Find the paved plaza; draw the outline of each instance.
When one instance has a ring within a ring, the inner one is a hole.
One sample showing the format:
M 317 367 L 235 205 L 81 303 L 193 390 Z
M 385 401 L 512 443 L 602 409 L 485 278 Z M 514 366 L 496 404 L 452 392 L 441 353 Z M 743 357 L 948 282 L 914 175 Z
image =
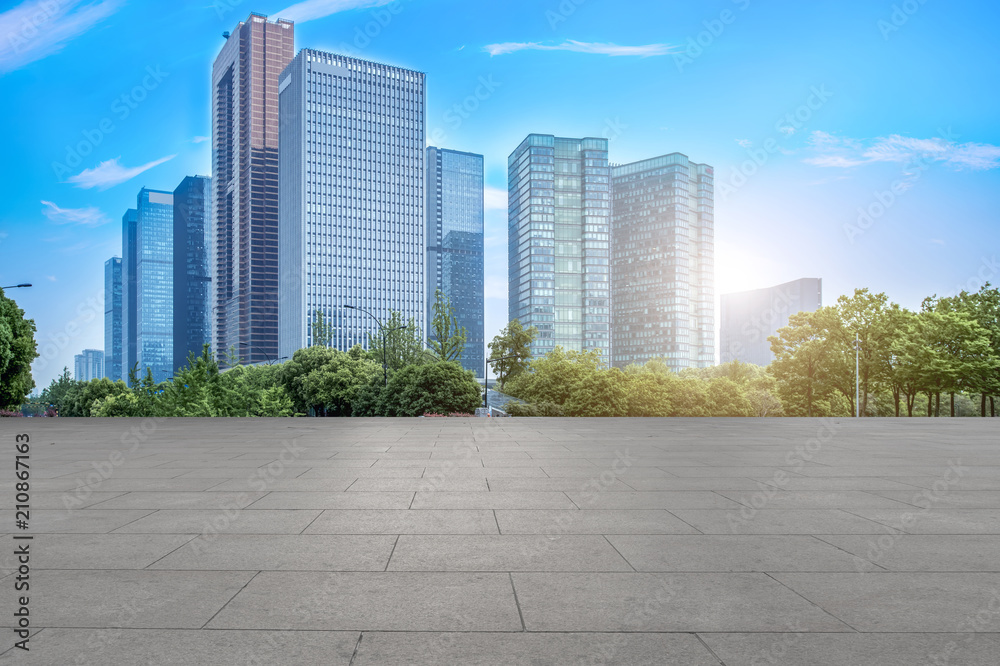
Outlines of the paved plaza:
M 984 419 L 419 419 L 154 420 L 0 419 L 0 449 L 4 454 L 0 605 L 4 612 L 1 664 L 336 664 L 678 664 L 688 666 L 998 664 L 1000 643 L 1000 420 Z M 30 434 L 30 522 L 18 532 L 15 520 L 15 434 Z M 30 593 L 16 592 L 15 533 L 30 539 Z M 17 599 L 30 597 L 30 653 L 14 648 Z

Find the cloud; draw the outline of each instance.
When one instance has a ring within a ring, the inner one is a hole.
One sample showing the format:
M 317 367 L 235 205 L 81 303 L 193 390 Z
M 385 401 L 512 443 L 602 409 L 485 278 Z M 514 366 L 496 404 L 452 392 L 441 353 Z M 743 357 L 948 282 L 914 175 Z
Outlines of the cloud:
M 487 45 L 483 49 L 492 56 L 504 55 L 524 50 L 567 51 L 612 56 L 629 56 L 648 57 L 669 55 L 680 49 L 667 44 L 654 44 L 638 46 L 621 46 L 610 43 L 591 43 L 568 40 L 561 44 L 555 45 L 549 45 L 536 42 L 518 43 L 504 43 Z
M 809 143 L 814 155 L 803 161 L 814 166 L 834 168 L 848 168 L 877 163 L 896 163 L 906 165 L 907 170 L 911 171 L 929 163 L 941 163 L 955 169 L 986 170 L 1000 168 L 1000 146 L 978 143 L 959 143 L 940 137 L 925 139 L 906 137 L 896 134 L 867 141 L 836 136 L 829 133 L 817 131 L 812 133 Z
M 53 282 L 57 282 L 57 280 L 56 276 L 50 275 L 48 276 L 46 276 L 49 281 Z
M 273 14 L 277 18 L 281 18 L 300 23 L 321 18 L 345 11 L 373 8 L 389 4 L 395 0 L 305 0 Z
M 943 246 L 947 245 L 945 241 L 941 239 L 930 239 L 931 243 Z
M 744 148 L 748 148 L 752 147 L 753 143 L 752 141 L 745 139 L 737 139 L 736 142 L 740 147 Z
M 62 50 L 65 45 L 117 11 L 124 0 L 98 0 L 92 3 L 81 0 L 29 0 L 0 14 L 0 75 L 11 72 Z
M 488 186 L 484 188 L 485 210 L 500 210 L 507 211 L 508 207 L 508 190 Z
M 42 212 L 53 223 L 62 225 L 67 224 L 94 227 L 102 225 L 110 221 L 97 207 L 90 207 L 74 209 L 62 208 L 53 202 L 42 200 L 43 207 Z
M 195 136 L 190 140 L 192 143 L 199 144 L 210 140 L 210 137 L 204 136 Z
M 170 155 L 137 167 L 124 167 L 119 163 L 120 157 L 102 162 L 96 167 L 87 169 L 67 179 L 67 182 L 76 184 L 78 188 L 84 189 L 97 188 L 102 191 L 127 181 L 144 172 L 174 158 L 177 155 Z

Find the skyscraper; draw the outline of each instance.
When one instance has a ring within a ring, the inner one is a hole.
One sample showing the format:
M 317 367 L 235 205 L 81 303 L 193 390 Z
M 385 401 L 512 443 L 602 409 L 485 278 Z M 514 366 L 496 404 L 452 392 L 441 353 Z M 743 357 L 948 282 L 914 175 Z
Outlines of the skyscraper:
M 106 362 L 103 376 L 115 381 L 123 378 L 123 292 L 122 259 L 114 257 L 105 262 L 105 319 L 104 323 L 105 341 L 104 357 Z
M 427 151 L 427 258 L 428 328 L 432 319 L 436 291 L 440 290 L 450 298 L 458 324 L 466 329 L 466 343 L 461 362 L 462 366 L 482 378 L 484 371 L 484 160 L 482 155 L 429 147 Z
M 136 269 L 136 334 L 138 370 L 140 379 L 150 368 L 155 382 L 165 381 L 173 375 L 173 193 L 142 188 L 137 196 Z
M 394 310 L 415 321 L 422 334 L 425 328 L 425 74 L 404 69 L 304 48 L 281 76 L 280 244 L 281 298 L 280 356 L 288 356 L 314 342 L 310 325 L 317 309 L 332 326 L 331 346 L 345 350 L 356 344 L 367 344 L 368 333 L 378 333 L 377 322 L 359 309 L 345 309 L 345 304 L 364 309 L 384 323 Z
M 800 312 L 812 312 L 822 307 L 822 280 L 818 278 L 804 278 L 772 287 L 737 293 L 723 294 L 721 300 L 720 358 L 722 363 L 736 360 L 767 367 L 774 359 L 768 337 L 776 334 L 779 328 L 787 326 L 790 316 Z
M 104 352 L 100 350 L 86 349 L 80 354 L 74 356 L 74 363 L 75 367 L 74 378 L 78 381 L 88 382 L 105 376 Z
M 173 192 L 173 370 L 185 367 L 189 353 L 200 355 L 204 344 L 211 344 L 210 325 L 209 317 L 211 308 L 210 298 L 211 274 L 209 251 L 211 246 L 211 178 L 203 176 L 187 176 Z
M 138 210 L 129 208 L 123 216 L 122 223 L 123 227 L 122 290 L 122 379 L 127 382 L 129 373 L 138 363 L 137 331 L 138 316 L 137 311 L 137 220 Z
M 545 354 L 557 346 L 579 351 L 600 350 L 605 361 L 610 361 L 610 304 L 609 259 L 610 192 L 607 139 L 592 138 L 574 139 L 532 134 L 509 156 L 509 228 L 508 233 L 509 319 L 519 319 L 524 327 L 534 326 L 540 332 L 531 349 L 535 356 Z
M 692 163 L 685 155 L 675 153 L 612 168 L 613 213 L 612 218 L 613 366 L 620 367 L 662 356 L 672 370 L 714 366 L 714 178 L 712 166 Z
M 221 354 L 235 348 L 250 363 L 272 360 L 278 355 L 278 140 L 279 132 L 278 77 L 293 57 L 293 23 L 286 21 L 268 22 L 265 16 L 253 14 L 231 34 L 214 62 L 212 75 L 213 149 L 213 233 L 212 338 L 215 351 Z

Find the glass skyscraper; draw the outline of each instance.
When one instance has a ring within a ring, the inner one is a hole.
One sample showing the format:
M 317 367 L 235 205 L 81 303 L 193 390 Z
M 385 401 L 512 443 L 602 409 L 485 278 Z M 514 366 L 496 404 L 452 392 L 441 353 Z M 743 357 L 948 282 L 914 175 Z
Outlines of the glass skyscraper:
M 613 366 L 622 367 L 661 356 L 673 370 L 714 366 L 714 180 L 712 167 L 690 162 L 685 155 L 676 153 L 613 168 L 612 264 L 613 308 Z
M 359 310 L 344 309 L 345 304 L 365 309 L 385 323 L 394 309 L 407 321 L 412 317 L 423 335 L 425 328 L 425 74 L 418 72 L 304 48 L 292 61 L 280 78 L 281 135 L 280 178 L 280 356 L 290 356 L 298 349 L 313 344 L 311 325 L 317 309 L 332 326 L 331 346 L 345 351 L 356 344 L 367 345 L 368 333 L 378 333 L 376 322 Z
M 137 338 L 138 317 L 137 312 L 137 266 L 138 262 L 137 247 L 137 209 L 130 209 L 123 215 L 122 268 L 122 379 L 127 382 L 129 373 L 138 361 Z
M 461 361 L 462 366 L 482 378 L 484 371 L 484 160 L 482 155 L 429 147 L 427 151 L 427 252 L 428 334 L 432 335 L 430 328 L 436 291 L 440 290 L 450 298 L 458 324 L 466 329 L 467 340 Z
M 114 257 L 105 262 L 105 317 L 104 326 L 105 338 L 104 361 L 105 366 L 103 376 L 115 381 L 123 378 L 123 287 L 122 258 Z
M 84 353 L 74 356 L 74 361 L 75 367 L 74 378 L 78 381 L 88 382 L 97 379 L 103 378 L 105 374 L 104 352 L 100 350 L 87 349 L 82 351 Z
M 791 315 L 801 312 L 812 312 L 822 307 L 822 280 L 818 278 L 805 278 L 768 288 L 721 295 L 720 357 L 722 364 L 735 360 L 767 367 L 774 359 L 768 337 L 776 334 L 779 328 L 787 326 Z
M 524 327 L 534 326 L 540 332 L 532 347 L 533 356 L 545 354 L 558 345 L 568 350 L 587 351 L 598 348 L 606 362 L 610 361 L 610 289 L 609 266 L 610 184 L 607 139 L 593 138 L 573 139 L 534 134 L 528 136 L 509 158 L 509 228 L 508 232 L 509 318 L 519 320 Z
M 176 370 L 186 365 L 189 353 L 201 355 L 204 343 L 211 344 L 210 325 L 210 298 L 211 274 L 209 251 L 211 247 L 211 178 L 203 176 L 187 176 L 173 192 L 173 368 Z
M 145 374 L 147 368 L 151 369 L 154 381 L 161 382 L 173 376 L 173 197 L 173 193 L 142 188 L 137 197 L 136 269 L 137 325 L 136 338 L 140 380 Z
M 278 138 L 279 132 L 278 77 L 293 57 L 293 23 L 286 21 L 268 22 L 264 15 L 252 14 L 228 38 L 212 66 L 213 230 L 212 340 L 214 350 L 221 355 L 232 349 L 251 364 L 275 359 L 278 352 Z

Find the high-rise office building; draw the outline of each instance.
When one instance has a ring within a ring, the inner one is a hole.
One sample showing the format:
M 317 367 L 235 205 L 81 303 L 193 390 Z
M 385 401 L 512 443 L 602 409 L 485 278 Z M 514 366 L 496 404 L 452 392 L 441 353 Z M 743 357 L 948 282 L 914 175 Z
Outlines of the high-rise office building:
M 293 57 L 293 23 L 286 21 L 269 22 L 264 15 L 251 14 L 246 22 L 241 22 L 227 40 L 214 63 L 212 75 L 213 207 L 212 337 L 214 350 L 221 355 L 232 349 L 250 363 L 273 360 L 278 354 L 278 152 L 279 130 L 278 77 Z
M 722 364 L 735 360 L 767 367 L 774 359 L 768 337 L 776 334 L 779 328 L 787 326 L 790 316 L 800 312 L 811 312 L 822 308 L 822 280 L 818 278 L 804 278 L 772 287 L 721 295 L 720 357 Z
M 130 371 L 135 367 L 138 361 L 137 340 L 137 264 L 138 260 L 137 249 L 137 209 L 130 209 L 123 215 L 122 266 L 122 371 L 121 379 L 128 381 Z
M 123 289 L 122 258 L 114 257 L 105 262 L 105 318 L 104 322 L 105 342 L 104 356 L 105 362 L 105 370 L 103 376 L 115 381 L 123 378 Z
M 662 357 L 672 370 L 709 367 L 715 362 L 714 271 L 714 178 L 712 166 L 690 162 L 685 155 L 676 153 L 612 168 L 612 276 L 613 366 L 623 367 L 633 363 L 642 364 L 652 358 Z
M 509 227 L 508 232 L 509 318 L 519 320 L 524 327 L 534 326 L 540 332 L 531 347 L 535 357 L 549 352 L 557 345 L 569 350 L 600 350 L 605 361 L 610 361 L 610 305 L 609 256 L 610 192 L 607 139 L 594 138 L 574 139 L 532 134 L 509 156 Z
M 427 151 L 427 258 L 428 328 L 432 319 L 436 291 L 440 290 L 450 299 L 458 324 L 466 329 L 466 342 L 461 361 L 463 367 L 476 373 L 479 378 L 484 374 L 484 159 L 482 155 L 430 147 Z
M 356 344 L 367 344 L 368 334 L 379 331 L 373 316 L 385 323 L 393 310 L 401 313 L 405 322 L 412 317 L 423 335 L 425 328 L 425 74 L 404 69 L 304 48 L 281 76 L 280 243 L 281 299 L 280 356 L 288 356 L 314 342 L 310 326 L 318 310 L 332 327 L 331 346 L 345 350 Z
M 80 354 L 74 356 L 74 361 L 75 367 L 74 378 L 78 381 L 88 382 L 95 379 L 103 378 L 105 374 L 104 352 L 100 350 L 86 349 Z
M 211 344 L 210 319 L 211 305 L 210 301 L 211 269 L 209 261 L 211 244 L 211 177 L 189 176 L 184 178 L 173 193 L 173 366 L 176 370 L 186 365 L 189 354 L 201 355 L 204 344 Z
M 173 377 L 173 193 L 142 188 L 137 196 L 136 269 L 136 334 L 138 373 L 140 380 L 149 368 L 155 382 L 161 382 Z

